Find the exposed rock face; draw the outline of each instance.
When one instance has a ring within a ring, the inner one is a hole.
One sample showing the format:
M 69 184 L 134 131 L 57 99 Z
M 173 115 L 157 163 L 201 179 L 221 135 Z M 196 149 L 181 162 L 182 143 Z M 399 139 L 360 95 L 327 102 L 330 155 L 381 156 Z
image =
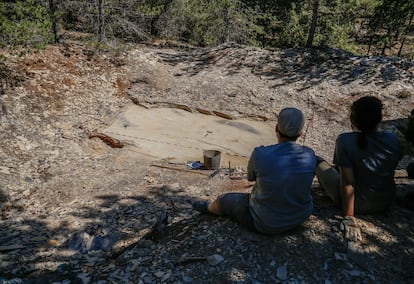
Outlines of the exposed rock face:
M 379 127 L 383 129 L 391 132 L 395 134 L 399 140 L 401 144 L 403 150 L 403 154 L 408 157 L 414 156 L 414 109 L 408 117 L 402 118 L 394 120 L 383 121 Z

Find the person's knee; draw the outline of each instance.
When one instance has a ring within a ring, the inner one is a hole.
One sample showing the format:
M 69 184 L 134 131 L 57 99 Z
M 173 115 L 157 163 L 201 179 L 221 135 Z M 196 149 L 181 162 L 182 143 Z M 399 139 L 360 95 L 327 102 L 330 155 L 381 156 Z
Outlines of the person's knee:
M 222 196 L 218 196 L 214 201 L 208 204 L 208 211 L 213 214 L 221 216 L 222 214 L 223 216 L 223 210 L 222 212 L 221 204 L 220 200 Z
M 327 162 L 325 161 L 323 161 L 319 163 L 316 168 L 316 174 L 319 178 L 319 176 L 323 176 L 324 174 L 333 170 L 335 170 L 335 168 Z
M 316 170 L 316 175 L 320 184 L 324 187 L 326 186 L 331 187 L 339 187 L 340 178 L 339 173 L 331 164 L 330 166 L 327 162 L 323 162 L 318 165 L 318 166 Z
M 336 168 L 325 161 L 320 163 L 316 169 L 316 175 L 320 186 L 324 189 L 326 193 L 330 198 L 334 202 L 335 206 L 341 206 L 340 185 L 340 178 L 339 173 Z

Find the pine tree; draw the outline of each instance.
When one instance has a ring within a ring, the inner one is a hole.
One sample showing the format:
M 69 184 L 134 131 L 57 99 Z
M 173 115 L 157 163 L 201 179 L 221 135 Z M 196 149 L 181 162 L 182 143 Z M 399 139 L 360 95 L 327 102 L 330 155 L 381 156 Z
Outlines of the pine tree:
M 383 0 L 381 4 L 377 6 L 373 15 L 370 20 L 370 45 L 369 52 L 371 52 L 371 47 L 374 46 L 378 49 L 380 49 L 382 55 L 386 55 L 386 53 L 389 49 L 391 54 L 396 53 L 401 54 L 404 45 L 408 34 L 412 33 L 414 2 L 411 0 Z M 397 48 L 398 52 L 393 51 Z
M 51 32 L 51 24 L 48 9 L 42 2 L 33 0 L 27 0 L 25 1 L 3 2 L 0 3 L 0 41 L 2 45 L 8 45 L 13 47 L 20 46 L 27 46 L 42 47 L 52 40 L 53 36 Z
M 242 1 L 226 0 L 212 0 L 208 1 L 200 0 L 174 0 L 168 7 L 159 18 L 158 25 L 161 32 L 161 36 L 178 39 L 201 45 L 216 45 L 228 41 L 230 41 L 247 44 L 255 44 L 256 34 L 260 32 L 259 27 L 251 20 L 254 16 L 253 10 L 242 4 Z

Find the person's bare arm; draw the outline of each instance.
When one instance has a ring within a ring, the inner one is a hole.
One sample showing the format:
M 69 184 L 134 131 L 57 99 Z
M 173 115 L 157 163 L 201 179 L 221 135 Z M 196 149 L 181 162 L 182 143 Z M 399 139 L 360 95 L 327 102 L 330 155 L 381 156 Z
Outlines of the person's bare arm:
M 356 241 L 361 240 L 362 236 L 357 220 L 354 216 L 355 190 L 354 188 L 355 182 L 353 170 L 352 168 L 348 168 L 340 167 L 340 177 L 341 175 L 340 184 L 340 188 L 342 197 L 343 207 L 343 214 L 344 218 L 341 223 L 341 227 L 344 232 L 345 238 L 352 241 Z
M 340 167 L 340 177 L 341 175 L 340 183 L 340 187 L 342 199 L 343 206 L 343 215 L 346 216 L 354 216 L 354 208 L 355 196 L 354 183 L 355 183 L 353 170 L 352 168 L 348 168 Z

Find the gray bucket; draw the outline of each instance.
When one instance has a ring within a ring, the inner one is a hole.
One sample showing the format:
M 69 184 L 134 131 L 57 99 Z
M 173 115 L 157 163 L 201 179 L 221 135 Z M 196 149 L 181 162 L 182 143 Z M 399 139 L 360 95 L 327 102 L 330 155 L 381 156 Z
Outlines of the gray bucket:
M 211 169 L 215 170 L 220 168 L 220 166 L 221 152 L 217 150 L 205 150 L 203 151 L 204 165 L 205 169 L 207 169 L 211 170 Z

